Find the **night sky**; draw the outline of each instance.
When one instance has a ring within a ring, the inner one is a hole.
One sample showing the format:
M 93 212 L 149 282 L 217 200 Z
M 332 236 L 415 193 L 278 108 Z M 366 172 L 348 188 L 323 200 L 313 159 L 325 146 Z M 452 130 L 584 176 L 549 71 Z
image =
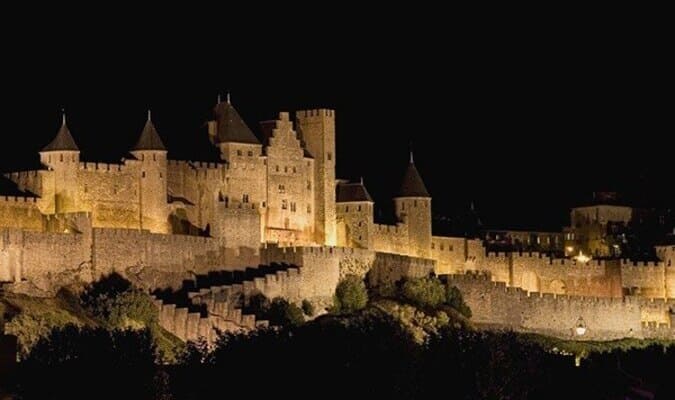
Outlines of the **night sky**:
M 82 152 L 82 158 L 89 161 L 120 161 L 142 130 L 148 107 L 171 158 L 199 160 L 207 137 L 203 123 L 210 117 L 217 95 L 231 92 L 232 102 L 252 129 L 258 133 L 258 121 L 274 118 L 277 112 L 325 106 L 337 110 L 337 173 L 339 178 L 363 179 L 378 204 L 388 204 L 405 168 L 411 142 L 416 163 L 433 197 L 435 214 L 452 216 L 463 211 L 473 201 L 486 227 L 551 229 L 567 222 L 569 207 L 589 200 L 592 190 L 619 190 L 629 204 L 675 206 L 673 148 L 667 144 L 673 137 L 672 62 L 657 33 L 618 35 L 609 30 L 579 32 L 574 25 L 560 25 L 548 30 L 503 25 L 452 26 L 430 23 L 414 33 L 392 21 L 386 29 L 368 28 L 364 21 L 350 21 L 361 35 L 354 39 L 326 27 L 304 26 L 287 35 L 274 29 L 257 42 L 244 41 L 245 30 L 221 27 L 210 31 L 166 23 L 162 30 L 149 29 L 141 35 L 124 34 L 123 23 L 110 34 L 92 34 L 93 21 L 64 33 L 58 30 L 32 41 L 7 43 L 2 84 L 5 105 L 2 112 L 4 142 L 0 148 L 0 171 L 31 169 L 37 165 L 37 151 L 51 140 L 59 127 L 61 106 L 66 108 L 70 129 Z M 247 29 L 261 29 L 261 22 Z

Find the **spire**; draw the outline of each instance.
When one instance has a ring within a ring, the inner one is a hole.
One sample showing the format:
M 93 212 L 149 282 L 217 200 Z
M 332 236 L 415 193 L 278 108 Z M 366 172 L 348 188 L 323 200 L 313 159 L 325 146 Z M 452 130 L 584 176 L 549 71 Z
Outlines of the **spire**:
M 217 132 L 216 141 L 219 143 L 228 142 L 239 143 L 260 144 L 260 142 L 243 120 L 235 108 L 230 104 L 230 96 L 228 92 L 226 102 L 219 102 L 214 111 L 217 125 Z
M 410 162 L 403 177 L 402 183 L 396 197 L 430 197 L 421 177 L 413 162 L 412 151 L 410 153 Z
M 221 102 L 221 96 L 219 93 L 217 96 L 217 104 L 220 104 Z
M 66 114 L 64 109 L 62 109 L 62 124 L 54 139 L 46 146 L 42 150 L 43 152 L 54 151 L 80 151 L 76 144 L 72 136 L 66 123 Z
M 414 151 L 410 150 L 410 159 L 409 163 L 412 164 L 414 164 L 413 152 Z
M 341 183 L 337 185 L 336 190 L 336 202 L 340 203 L 345 202 L 374 202 L 363 183 L 363 179 L 362 177 L 359 183 Z
M 146 123 L 140 136 L 138 141 L 132 149 L 132 151 L 157 150 L 155 151 L 167 151 L 157 132 L 151 119 L 151 112 L 152 111 L 148 110 L 147 119 Z

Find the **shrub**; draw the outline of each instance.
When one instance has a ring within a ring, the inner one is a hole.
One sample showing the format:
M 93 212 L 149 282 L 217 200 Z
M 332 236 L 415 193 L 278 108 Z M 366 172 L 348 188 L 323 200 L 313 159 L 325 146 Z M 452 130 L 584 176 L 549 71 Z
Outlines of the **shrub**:
M 435 308 L 445 302 L 446 298 L 445 290 L 443 284 L 436 277 L 430 277 L 426 278 L 418 278 L 410 279 L 404 282 L 402 290 L 402 294 L 405 299 L 417 306 Z
M 136 329 L 144 327 L 154 328 L 158 321 L 158 311 L 149 295 L 139 290 L 133 288 L 129 282 L 118 274 L 113 273 L 92 284 L 81 296 L 82 306 L 94 316 L 110 328 L 132 328 Z
M 310 316 L 310 317 L 315 315 L 315 308 L 313 304 L 309 301 L 305 299 L 305 300 L 302 301 L 302 309 L 305 315 Z
M 265 315 L 266 318 L 271 325 L 282 326 L 301 326 L 304 322 L 304 318 L 303 311 L 297 306 L 278 296 L 277 298 L 273 299 Z
M 448 286 L 446 293 L 446 303 L 453 308 L 466 317 L 471 319 L 472 313 L 468 305 L 464 302 L 462 294 L 460 290 L 455 286 Z
M 368 296 L 365 284 L 362 279 L 355 275 L 347 275 L 337 286 L 334 298 L 334 311 L 348 313 L 357 311 L 364 308 L 368 301 Z

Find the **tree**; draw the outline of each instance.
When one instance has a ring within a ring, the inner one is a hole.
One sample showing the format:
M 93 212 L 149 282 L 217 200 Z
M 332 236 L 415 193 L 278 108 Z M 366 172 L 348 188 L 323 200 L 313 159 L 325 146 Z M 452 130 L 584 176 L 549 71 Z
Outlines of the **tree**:
M 366 287 L 364 281 L 356 275 L 347 275 L 344 279 L 339 282 L 337 286 L 334 298 L 334 310 L 338 312 L 351 313 L 364 308 L 368 301 L 368 296 Z
M 425 278 L 415 278 L 407 280 L 403 283 L 402 293 L 403 297 L 415 305 L 421 307 L 426 307 L 435 308 L 445 302 L 446 298 L 445 290 L 443 284 L 436 277 L 427 277 Z
M 304 316 L 302 310 L 297 305 L 290 303 L 285 299 L 278 297 L 273 299 L 266 314 L 266 318 L 272 326 L 298 326 L 304 324 Z
M 82 306 L 94 316 L 110 328 L 137 328 L 148 327 L 154 329 L 158 321 L 158 311 L 149 295 L 132 287 L 130 282 L 117 274 L 113 273 L 90 285 L 81 296 Z
M 460 290 L 455 286 L 448 286 L 446 293 L 446 302 L 449 306 L 453 308 L 461 314 L 468 318 L 471 318 L 472 314 L 471 310 L 468 305 L 464 302 L 462 294 Z

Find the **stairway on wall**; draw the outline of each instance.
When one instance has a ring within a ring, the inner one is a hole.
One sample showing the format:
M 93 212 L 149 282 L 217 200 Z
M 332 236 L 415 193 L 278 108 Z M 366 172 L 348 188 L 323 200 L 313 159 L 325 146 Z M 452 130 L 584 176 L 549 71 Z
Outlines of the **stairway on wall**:
M 255 315 L 242 313 L 242 309 L 248 302 L 249 297 L 262 291 L 257 288 L 261 281 L 286 279 L 289 274 L 298 274 L 298 268 L 285 264 L 274 264 L 262 265 L 256 268 L 247 268 L 242 271 L 213 271 L 205 275 L 199 275 L 193 280 L 184 281 L 180 290 L 156 290 L 153 294 L 155 303 L 159 310 L 159 322 L 161 326 L 184 341 L 204 339 L 211 345 L 217 338 L 217 331 L 230 332 L 246 331 L 269 325 L 266 321 L 257 321 Z

